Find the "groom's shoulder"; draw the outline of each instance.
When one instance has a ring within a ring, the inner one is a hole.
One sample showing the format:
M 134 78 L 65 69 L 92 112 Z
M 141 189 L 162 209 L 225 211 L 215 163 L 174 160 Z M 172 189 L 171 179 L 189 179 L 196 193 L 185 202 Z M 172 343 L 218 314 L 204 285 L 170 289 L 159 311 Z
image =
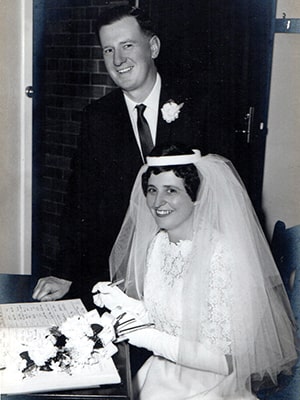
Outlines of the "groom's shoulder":
M 176 104 L 184 103 L 186 107 L 193 110 L 196 109 L 201 109 L 207 102 L 208 98 L 206 90 L 202 90 L 195 88 L 191 88 L 191 85 L 186 85 L 185 81 L 171 81 L 164 77 L 162 77 L 162 87 L 161 91 L 163 99 L 167 101 L 172 99 Z
M 97 112 L 97 113 L 101 112 L 102 113 L 112 113 L 116 108 L 120 104 L 124 101 L 123 99 L 123 95 L 121 90 L 117 88 L 113 90 L 104 96 L 98 99 L 90 101 L 92 102 L 86 106 L 84 111 L 91 113 Z

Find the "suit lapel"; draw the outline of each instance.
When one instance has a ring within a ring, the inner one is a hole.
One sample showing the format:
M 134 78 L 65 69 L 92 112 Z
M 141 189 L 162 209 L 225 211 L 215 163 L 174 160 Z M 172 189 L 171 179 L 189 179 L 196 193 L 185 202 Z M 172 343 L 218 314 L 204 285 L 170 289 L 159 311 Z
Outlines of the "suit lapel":
M 161 109 L 164 104 L 170 99 L 167 86 L 162 84 L 161 92 L 160 96 L 159 107 L 158 119 L 157 130 L 156 144 L 159 145 L 169 142 L 171 138 L 170 139 L 171 131 L 171 127 L 162 117 Z
M 114 107 L 116 111 L 115 115 L 118 126 L 119 131 L 124 133 L 127 138 L 132 137 L 133 133 L 130 119 L 127 108 L 122 91 L 118 89 L 117 94 L 117 95 L 114 102 L 113 103 L 113 107 Z
M 193 135 L 195 131 L 192 127 L 190 113 L 189 109 L 190 105 L 190 98 L 180 95 L 181 90 L 177 89 L 178 93 L 176 95 L 176 89 L 172 85 L 168 86 L 166 83 L 162 85 L 160 100 L 156 143 L 159 145 L 165 144 L 178 143 L 182 142 L 183 140 L 188 144 L 193 142 Z M 165 103 L 169 101 L 170 99 L 174 100 L 177 104 L 184 103 L 184 107 L 180 113 L 179 118 L 169 123 L 164 120 L 162 116 L 161 109 Z
M 130 118 L 126 104 L 123 94 L 120 89 L 117 94 L 116 100 L 113 106 L 118 110 L 116 114 L 116 128 L 118 131 L 117 137 L 121 138 L 119 141 L 120 151 L 127 155 L 123 157 L 126 161 L 131 160 L 136 160 L 139 165 L 142 163 L 142 159 L 140 153 L 139 147 L 138 147 L 132 126 Z

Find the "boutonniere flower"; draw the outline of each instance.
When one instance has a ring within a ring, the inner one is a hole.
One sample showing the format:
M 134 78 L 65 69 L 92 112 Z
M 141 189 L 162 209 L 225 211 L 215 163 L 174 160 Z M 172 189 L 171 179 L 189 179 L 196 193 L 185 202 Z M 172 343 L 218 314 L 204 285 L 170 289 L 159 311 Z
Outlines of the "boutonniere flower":
M 161 109 L 163 119 L 168 123 L 170 123 L 178 119 L 180 111 L 184 104 L 185 103 L 178 104 L 174 102 L 175 101 L 171 99 L 166 102 Z

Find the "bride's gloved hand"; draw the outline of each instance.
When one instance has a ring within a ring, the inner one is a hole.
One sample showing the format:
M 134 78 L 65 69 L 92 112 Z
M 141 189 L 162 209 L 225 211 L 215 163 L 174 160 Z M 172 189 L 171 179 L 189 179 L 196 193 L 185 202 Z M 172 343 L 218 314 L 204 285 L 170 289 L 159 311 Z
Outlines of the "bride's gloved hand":
M 110 282 L 99 282 L 92 288 L 93 298 L 94 304 L 100 307 L 105 307 L 110 310 L 114 310 L 118 308 L 120 312 L 126 312 L 131 314 L 144 321 L 147 320 L 147 313 L 143 303 L 141 300 L 137 300 L 128 296 L 116 286 L 112 286 Z
M 201 370 L 213 372 L 218 374 L 227 375 L 232 372 L 232 367 L 228 362 L 230 357 L 225 356 L 222 352 L 217 349 L 209 350 L 206 346 L 199 342 L 186 342 L 183 344 L 184 348 L 184 354 L 179 355 L 179 346 L 180 338 L 166 333 L 154 328 L 143 328 L 143 329 L 128 331 L 123 335 L 132 345 L 145 348 L 150 351 L 152 351 L 155 355 L 163 357 L 169 360 L 188 367 Z M 133 327 L 138 324 L 135 322 L 131 325 Z
M 107 312 L 106 312 L 101 315 L 99 322 L 99 324 L 102 328 L 98 334 L 97 335 L 100 340 L 101 340 L 102 344 L 104 347 L 115 341 L 116 337 L 116 333 L 115 329 L 116 319 L 111 313 Z

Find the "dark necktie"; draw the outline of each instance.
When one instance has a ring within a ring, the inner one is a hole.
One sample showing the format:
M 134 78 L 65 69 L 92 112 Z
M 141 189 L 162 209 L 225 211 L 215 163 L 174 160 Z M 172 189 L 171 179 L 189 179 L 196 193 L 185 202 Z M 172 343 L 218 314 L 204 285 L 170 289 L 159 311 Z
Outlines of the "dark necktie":
M 143 155 L 145 160 L 146 156 L 150 153 L 153 148 L 154 147 L 150 130 L 148 123 L 145 117 L 144 116 L 144 112 L 146 108 L 147 107 L 143 104 L 139 104 L 141 105 L 136 105 L 137 113 L 137 124 L 140 140 Z

